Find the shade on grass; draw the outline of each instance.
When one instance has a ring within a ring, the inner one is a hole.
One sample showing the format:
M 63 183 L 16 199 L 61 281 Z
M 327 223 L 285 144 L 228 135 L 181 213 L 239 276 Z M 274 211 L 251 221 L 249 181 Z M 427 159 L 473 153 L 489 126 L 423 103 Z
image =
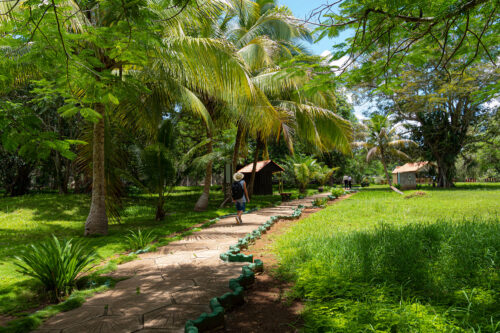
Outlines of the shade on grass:
M 40 287 L 32 280 L 16 271 L 13 257 L 26 248 L 28 244 L 36 244 L 53 236 L 67 238 L 82 238 L 85 220 L 89 211 L 90 196 L 82 194 L 76 195 L 34 194 L 12 198 L 0 198 L 0 277 L 0 313 L 16 313 L 39 305 L 42 300 L 38 296 Z M 110 226 L 108 236 L 87 239 L 99 257 L 106 258 L 127 250 L 127 236 L 130 229 L 135 230 L 139 228 L 146 231 L 152 230 L 153 234 L 160 238 L 215 217 L 234 212 L 231 204 L 222 209 L 218 208 L 223 198 L 221 192 L 216 190 L 212 191 L 210 206 L 206 212 L 193 212 L 193 206 L 201 191 L 201 187 L 177 187 L 165 204 L 167 215 L 163 222 L 154 222 L 155 210 L 155 197 L 148 195 L 139 195 L 126 198 L 123 211 L 121 224 L 115 223 Z M 279 196 L 256 196 L 249 205 L 249 209 L 259 206 L 267 206 L 281 200 Z

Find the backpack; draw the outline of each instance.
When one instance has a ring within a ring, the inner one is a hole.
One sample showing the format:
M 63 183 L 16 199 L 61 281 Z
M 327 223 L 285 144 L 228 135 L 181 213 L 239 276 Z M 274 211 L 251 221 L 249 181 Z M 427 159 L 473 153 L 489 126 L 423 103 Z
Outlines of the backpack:
M 232 197 L 234 200 L 238 200 L 242 198 L 244 193 L 243 191 L 243 187 L 240 182 L 238 182 L 234 181 L 232 185 L 231 190 Z

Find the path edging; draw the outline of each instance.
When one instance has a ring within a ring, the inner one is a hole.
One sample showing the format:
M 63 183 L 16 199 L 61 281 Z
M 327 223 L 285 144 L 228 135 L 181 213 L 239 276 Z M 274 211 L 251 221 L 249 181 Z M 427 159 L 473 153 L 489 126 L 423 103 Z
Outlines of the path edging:
M 300 203 L 293 211 L 292 215 L 273 215 L 262 225 L 244 237 L 239 239 L 237 244 L 230 246 L 228 251 L 220 254 L 220 259 L 226 262 L 249 262 L 250 264 L 242 267 L 242 274 L 237 278 L 229 279 L 229 287 L 232 292 L 228 292 L 221 296 L 212 298 L 209 303 L 212 313 L 203 313 L 194 320 L 188 320 L 185 325 L 185 333 L 196 333 L 216 329 L 224 326 L 225 322 L 225 311 L 244 304 L 243 291 L 255 282 L 255 272 L 263 272 L 263 262 L 259 259 L 254 260 L 252 254 L 246 255 L 240 252 L 246 248 L 270 229 L 273 224 L 280 220 L 289 220 L 299 218 L 306 207 Z M 328 200 L 334 200 L 342 196 L 334 195 L 327 195 Z M 358 190 L 344 190 L 344 195 L 349 194 L 356 193 Z
M 229 287 L 232 292 L 228 292 L 221 296 L 212 298 L 209 303 L 211 314 L 203 313 L 197 318 L 193 320 L 188 320 L 185 325 L 185 333 L 196 333 L 224 326 L 225 319 L 224 316 L 225 311 L 240 305 L 244 304 L 243 291 L 255 282 L 255 272 L 263 272 L 263 263 L 260 259 L 253 260 L 253 255 L 244 255 L 240 250 L 248 248 L 248 245 L 254 242 L 270 229 L 272 225 L 281 219 L 295 219 L 300 217 L 305 207 L 304 205 L 299 205 L 294 210 L 292 215 L 274 215 L 262 225 L 244 237 L 239 239 L 237 245 L 231 245 L 228 251 L 220 254 L 220 259 L 227 262 L 249 262 L 250 264 L 242 267 L 242 274 L 237 278 L 229 279 Z

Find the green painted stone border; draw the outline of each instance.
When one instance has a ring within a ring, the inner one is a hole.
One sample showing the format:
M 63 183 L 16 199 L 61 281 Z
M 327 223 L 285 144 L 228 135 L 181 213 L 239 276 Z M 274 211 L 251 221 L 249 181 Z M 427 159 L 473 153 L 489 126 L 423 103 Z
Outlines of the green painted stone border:
M 249 247 L 247 246 L 253 243 L 271 228 L 272 225 L 281 219 L 295 219 L 301 216 L 305 206 L 299 205 L 290 216 L 272 216 L 261 226 L 238 240 L 237 244 L 230 246 L 228 251 L 220 254 L 220 259 L 227 262 L 249 262 L 250 264 L 242 267 L 242 274 L 237 278 L 229 279 L 229 288 L 232 292 L 228 292 L 221 296 L 212 298 L 209 303 L 212 313 L 203 313 L 197 318 L 193 320 L 188 320 L 185 325 L 185 333 L 196 333 L 210 330 L 224 326 L 225 321 L 224 316 L 225 311 L 232 309 L 237 306 L 244 304 L 244 290 L 249 286 L 253 284 L 255 280 L 255 272 L 263 272 L 263 262 L 258 259 L 254 260 L 252 255 L 245 255 L 240 251 Z

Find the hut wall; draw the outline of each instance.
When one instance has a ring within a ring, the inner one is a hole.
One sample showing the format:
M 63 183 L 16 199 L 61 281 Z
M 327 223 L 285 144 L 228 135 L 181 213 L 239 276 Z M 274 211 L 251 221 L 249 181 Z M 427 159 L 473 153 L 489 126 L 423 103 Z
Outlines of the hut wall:
M 407 172 L 405 173 L 399 173 L 399 184 L 401 185 L 401 189 L 415 189 L 416 187 L 416 173 L 414 172 Z
M 272 172 L 267 172 L 264 170 L 259 171 L 261 172 L 256 173 L 255 177 L 254 188 L 253 193 L 257 195 L 273 195 L 272 180 Z M 251 177 L 251 173 L 244 173 L 245 177 L 244 179 L 248 187 L 249 186 Z

